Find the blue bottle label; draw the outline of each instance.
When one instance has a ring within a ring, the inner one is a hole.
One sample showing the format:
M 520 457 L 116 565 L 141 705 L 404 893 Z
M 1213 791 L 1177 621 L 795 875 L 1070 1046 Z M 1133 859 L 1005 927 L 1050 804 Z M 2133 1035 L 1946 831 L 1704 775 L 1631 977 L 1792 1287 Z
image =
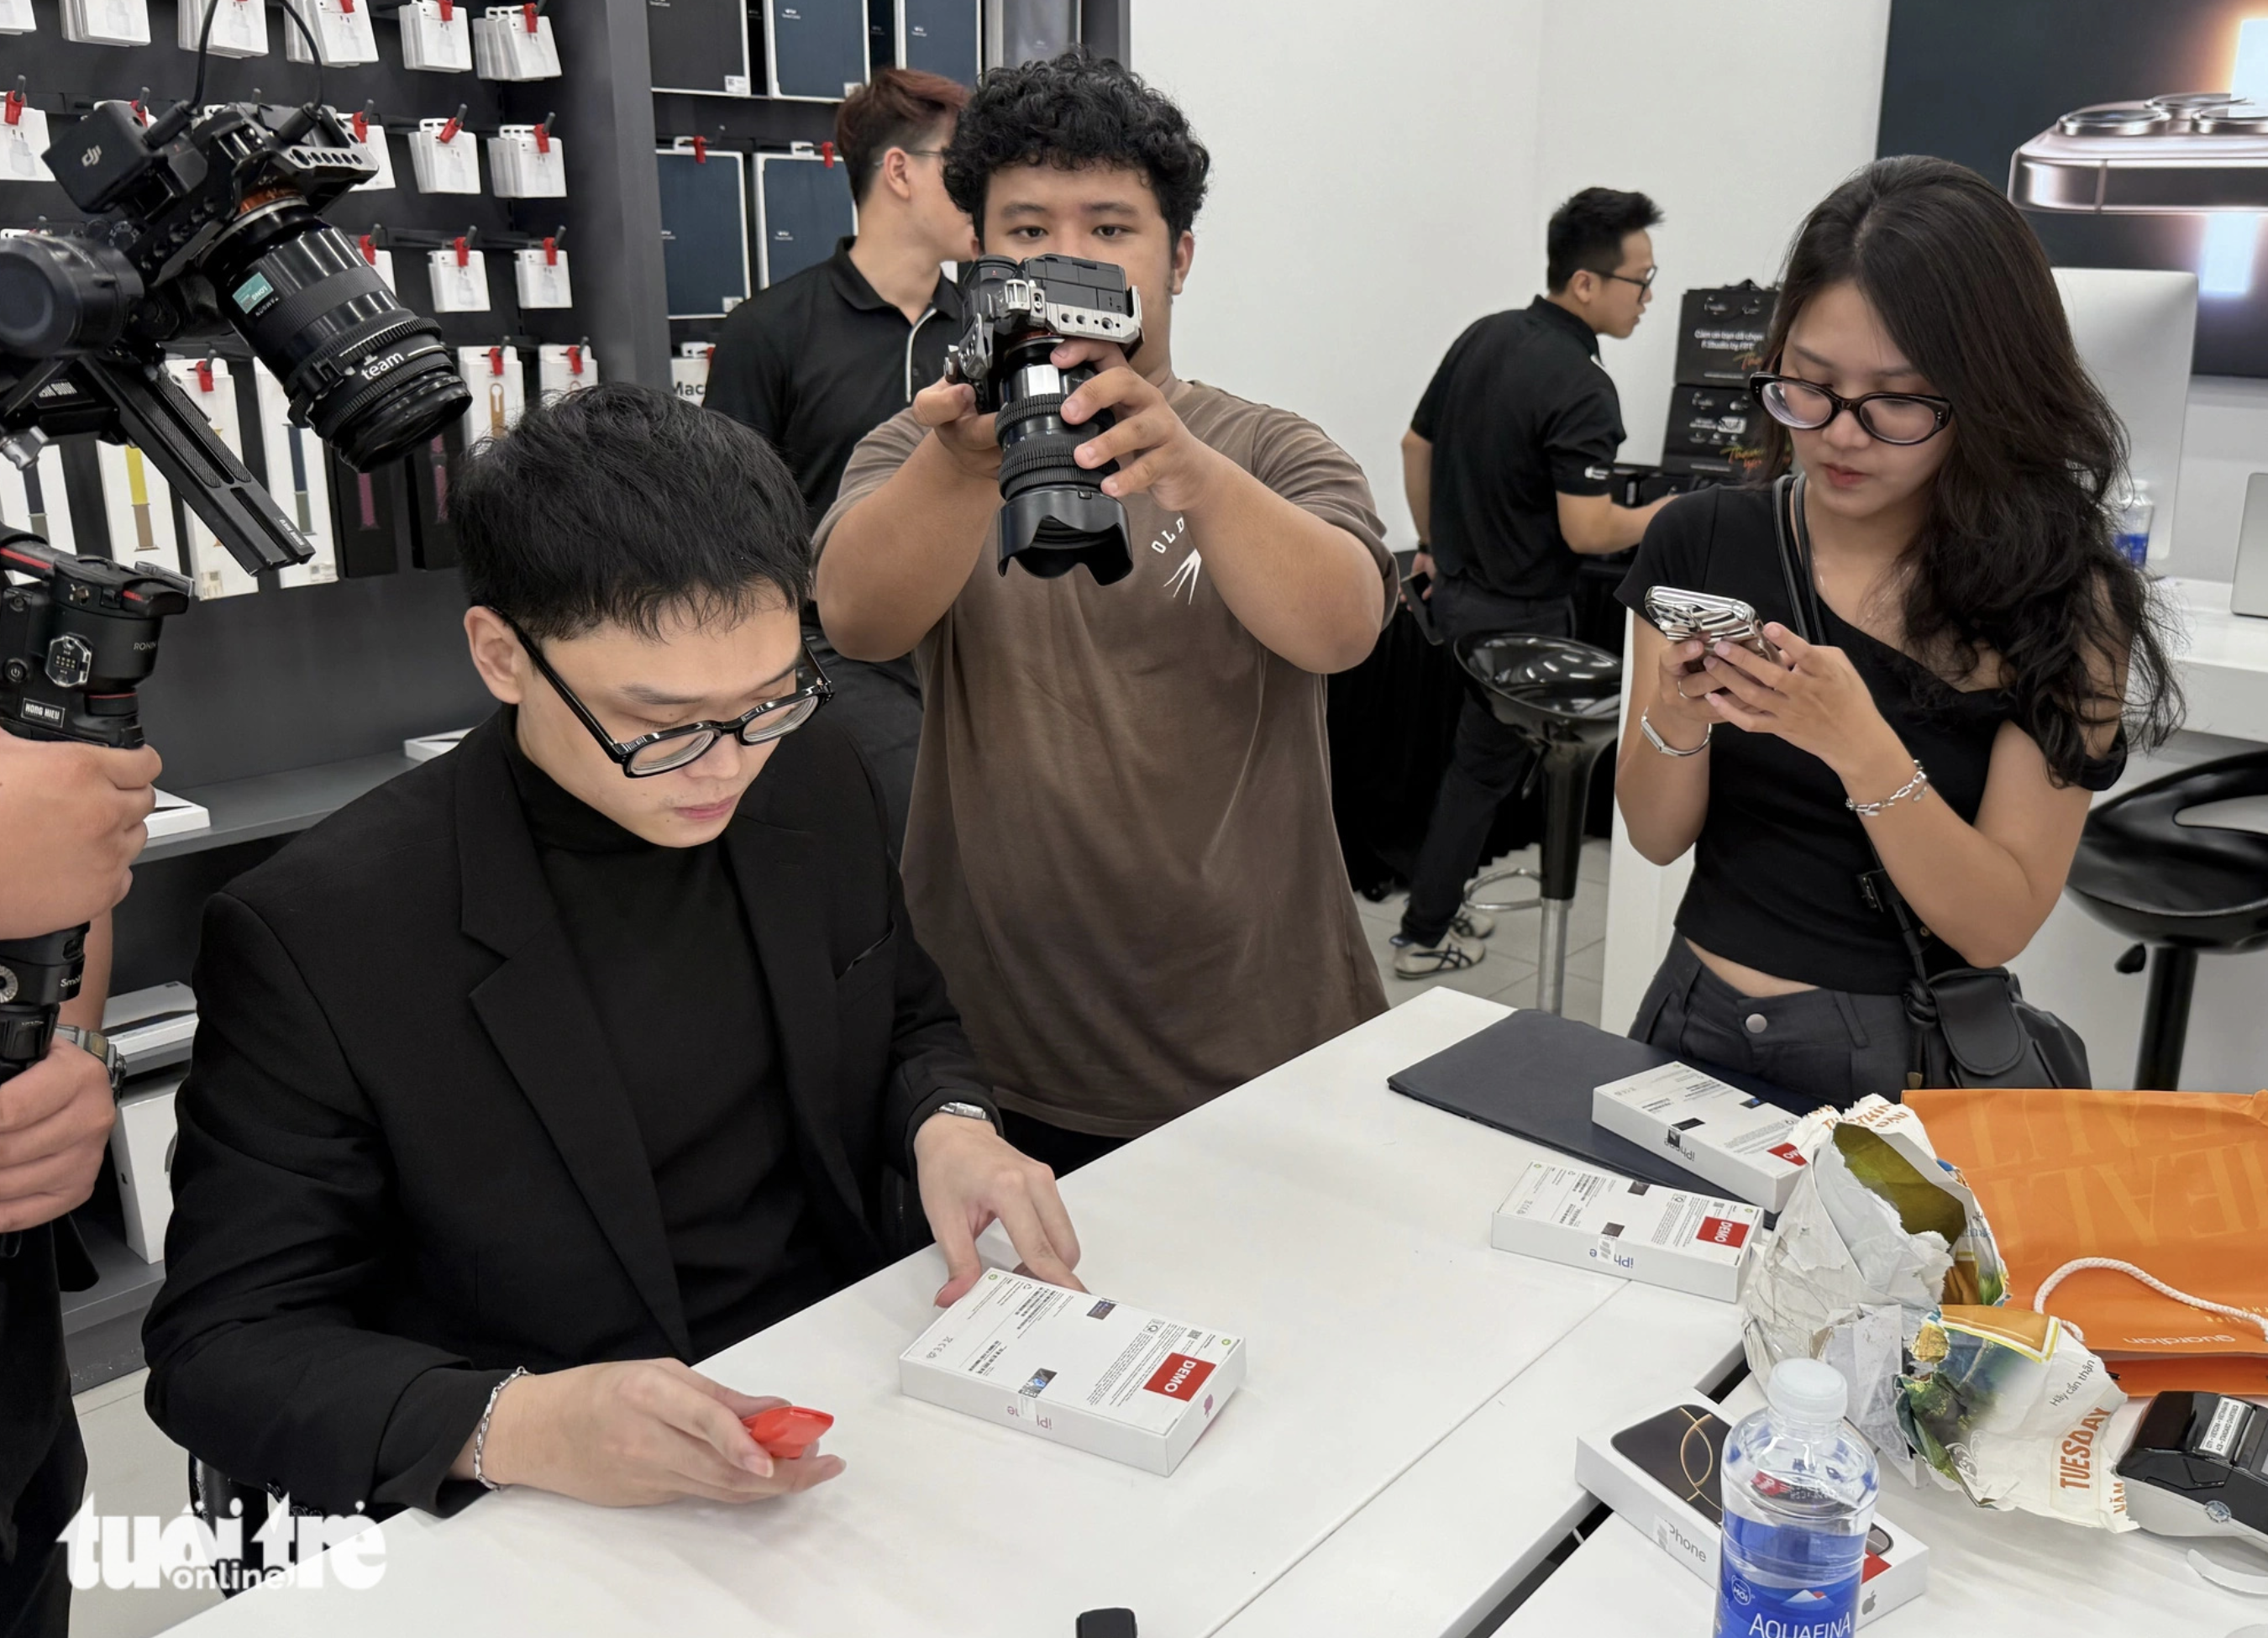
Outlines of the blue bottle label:
M 1721 1570 L 1713 1638 L 1853 1638 L 1861 1577 L 1855 1574 L 1844 1582 L 1818 1586 L 1771 1587 L 1747 1578 L 1734 1568 L 1727 1553 Z

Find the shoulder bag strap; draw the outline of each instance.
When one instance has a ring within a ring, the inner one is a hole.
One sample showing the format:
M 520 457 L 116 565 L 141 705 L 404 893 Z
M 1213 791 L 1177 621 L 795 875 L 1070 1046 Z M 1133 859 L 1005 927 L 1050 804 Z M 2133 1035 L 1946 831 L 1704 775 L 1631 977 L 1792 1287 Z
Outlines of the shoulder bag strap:
M 1776 537 L 1786 587 L 1798 634 L 1809 643 L 1823 642 L 1825 631 L 1803 509 L 1805 479 L 1800 475 L 1787 475 L 1776 481 L 1774 496 Z M 1868 878 L 1873 890 L 1896 920 L 1917 975 L 1926 986 L 1929 978 L 1926 957 L 1910 910 L 1881 861 L 1863 821 L 1854 815 L 1877 867 Z

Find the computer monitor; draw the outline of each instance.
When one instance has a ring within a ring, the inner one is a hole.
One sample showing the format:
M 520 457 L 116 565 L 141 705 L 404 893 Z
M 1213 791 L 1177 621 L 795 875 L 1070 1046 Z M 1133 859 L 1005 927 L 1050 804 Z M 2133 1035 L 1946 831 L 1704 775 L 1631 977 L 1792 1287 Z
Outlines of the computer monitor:
M 2053 270 L 2080 356 L 2126 428 L 2132 476 L 2146 483 L 2154 506 L 2149 557 L 2161 560 L 2170 552 L 2198 307 L 2198 278 L 2191 272 L 2129 269 L 2057 268 Z

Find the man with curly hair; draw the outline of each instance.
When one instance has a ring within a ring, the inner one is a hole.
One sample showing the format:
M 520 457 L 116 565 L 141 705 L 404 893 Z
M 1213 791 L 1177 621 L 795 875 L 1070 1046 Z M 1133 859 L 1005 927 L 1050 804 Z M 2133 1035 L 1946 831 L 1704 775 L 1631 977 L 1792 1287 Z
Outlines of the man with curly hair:
M 1102 487 L 1126 506 L 1135 572 L 1119 584 L 995 572 L 999 447 L 969 386 L 939 383 L 861 443 L 819 533 L 818 601 L 836 648 L 870 660 L 917 653 L 928 703 L 904 860 L 912 920 L 941 965 L 1018 1146 L 1062 1171 L 1109 1150 L 1382 1010 L 1383 993 L 1353 904 L 1330 817 L 1323 678 L 1366 657 L 1391 607 L 1395 577 L 1366 483 L 1356 462 L 1303 418 L 1176 376 L 1170 350 L 1174 304 L 1189 277 L 1211 159 L 1177 107 L 1118 63 L 1071 55 L 988 73 L 962 114 L 946 161 L 946 187 L 976 223 L 984 252 L 1020 258 L 1054 253 L 1118 264 L 1140 292 L 1145 331 L 1132 354 L 1086 339 L 1057 346 L 1054 364 L 1104 365 L 1062 408 L 1074 428 L 1108 410 L 1116 423 L 1076 450 L 1083 468 L 1118 464 Z

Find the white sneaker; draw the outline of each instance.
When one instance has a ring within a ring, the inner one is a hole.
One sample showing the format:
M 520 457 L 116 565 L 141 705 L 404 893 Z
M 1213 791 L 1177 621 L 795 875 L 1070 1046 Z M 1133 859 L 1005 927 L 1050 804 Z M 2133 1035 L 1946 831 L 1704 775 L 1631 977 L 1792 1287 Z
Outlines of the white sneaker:
M 1469 909 L 1461 911 L 1451 924 L 1451 931 L 1461 937 L 1471 940 L 1485 940 L 1491 936 L 1496 926 L 1495 918 L 1489 913 Z
M 1444 934 L 1438 945 L 1427 946 L 1406 940 L 1406 935 L 1397 935 L 1393 941 L 1396 948 L 1393 966 L 1397 978 L 1419 979 L 1471 968 L 1484 959 L 1485 951 L 1476 943 L 1467 941 L 1453 931 Z

